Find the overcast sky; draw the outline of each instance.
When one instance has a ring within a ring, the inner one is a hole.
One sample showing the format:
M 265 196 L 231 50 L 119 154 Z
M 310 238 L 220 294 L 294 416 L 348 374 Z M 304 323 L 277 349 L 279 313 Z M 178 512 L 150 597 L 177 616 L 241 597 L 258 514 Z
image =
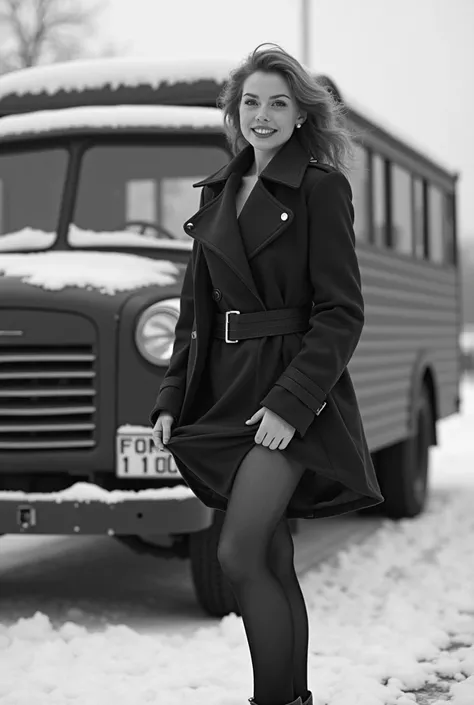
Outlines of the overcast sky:
M 460 238 L 474 239 L 474 0 L 310 0 L 311 49 L 308 64 L 312 69 L 329 74 L 342 91 L 380 118 L 394 131 L 409 138 L 414 145 L 426 149 L 443 164 L 460 173 L 458 193 L 458 217 Z M 134 0 L 105 0 L 105 8 L 101 16 L 100 38 L 123 45 L 129 55 L 162 58 L 223 58 L 238 62 L 262 42 L 276 42 L 303 62 L 301 32 L 301 0 Z

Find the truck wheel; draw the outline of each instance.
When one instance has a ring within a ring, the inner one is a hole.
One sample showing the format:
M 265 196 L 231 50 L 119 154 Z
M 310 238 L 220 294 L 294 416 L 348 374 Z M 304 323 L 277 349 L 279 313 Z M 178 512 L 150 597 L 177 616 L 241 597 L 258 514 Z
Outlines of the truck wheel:
M 432 435 L 433 413 L 430 397 L 427 387 L 423 385 L 416 401 L 415 416 L 415 432 L 413 436 L 380 451 L 376 455 L 376 467 L 378 480 L 385 502 L 379 505 L 381 513 L 393 519 L 415 517 L 424 510 L 428 494 L 429 452 Z
M 239 608 L 230 584 L 226 578 L 220 566 L 217 556 L 217 549 L 225 513 L 217 510 L 214 513 L 213 522 L 208 528 L 189 535 L 189 553 L 193 581 L 198 601 L 204 610 L 211 616 L 222 617 L 232 612 L 241 617 Z

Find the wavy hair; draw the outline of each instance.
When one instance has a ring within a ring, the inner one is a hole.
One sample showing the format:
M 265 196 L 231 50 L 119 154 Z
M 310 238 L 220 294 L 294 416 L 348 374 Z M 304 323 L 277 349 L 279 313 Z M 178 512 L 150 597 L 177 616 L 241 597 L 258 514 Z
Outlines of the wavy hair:
M 307 112 L 307 118 L 300 129 L 295 131 L 300 141 L 310 154 L 319 161 L 327 163 L 342 171 L 347 178 L 350 172 L 350 162 L 355 159 L 355 138 L 362 135 L 347 123 L 347 109 L 324 81 L 312 75 L 297 60 L 278 45 L 270 42 L 259 45 L 240 65 L 231 72 L 217 100 L 217 107 L 224 111 L 224 127 L 228 144 L 234 156 L 249 144 L 243 135 L 240 127 L 239 110 L 244 82 L 252 74 L 257 71 L 280 73 L 287 82 L 299 108 Z M 266 46 L 270 48 L 260 49 Z

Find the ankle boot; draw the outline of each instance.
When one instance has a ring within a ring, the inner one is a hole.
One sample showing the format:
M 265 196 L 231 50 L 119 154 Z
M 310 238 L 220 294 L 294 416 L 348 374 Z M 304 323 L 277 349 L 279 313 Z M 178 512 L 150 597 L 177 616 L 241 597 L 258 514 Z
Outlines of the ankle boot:
M 287 703 L 287 705 L 303 705 L 300 695 L 295 700 L 290 703 Z M 252 697 L 248 699 L 248 700 L 251 705 L 258 705 L 254 699 L 253 697 Z M 312 705 L 312 699 L 309 703 L 309 705 Z
M 306 700 L 302 701 L 301 700 L 301 696 L 299 696 L 300 700 L 300 702 L 298 702 L 298 698 L 292 703 L 287 704 L 290 705 L 301 705 L 313 705 L 313 698 L 312 693 L 311 691 L 307 691 L 308 694 Z M 249 703 L 251 703 L 251 705 L 257 705 L 257 704 L 253 698 L 249 698 Z

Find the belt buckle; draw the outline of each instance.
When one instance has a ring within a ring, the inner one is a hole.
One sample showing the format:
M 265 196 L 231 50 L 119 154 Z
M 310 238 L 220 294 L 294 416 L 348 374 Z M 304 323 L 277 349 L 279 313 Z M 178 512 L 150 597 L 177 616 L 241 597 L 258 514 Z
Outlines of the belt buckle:
M 235 310 L 225 311 L 225 342 L 228 343 L 236 343 L 240 340 L 236 339 L 231 340 L 228 335 L 229 321 L 229 315 L 232 313 L 236 314 L 240 314 L 242 312 Z

